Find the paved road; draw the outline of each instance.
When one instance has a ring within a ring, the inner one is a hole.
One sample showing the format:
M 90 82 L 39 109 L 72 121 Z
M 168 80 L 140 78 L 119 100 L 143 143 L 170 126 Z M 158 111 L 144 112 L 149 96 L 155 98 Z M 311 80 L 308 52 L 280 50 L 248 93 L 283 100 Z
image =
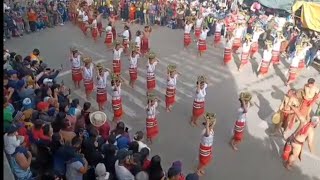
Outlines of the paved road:
M 283 168 L 279 155 L 284 143 L 280 138 L 270 138 L 267 134 L 267 130 L 270 124 L 270 118 L 279 105 L 284 93 L 288 90 L 284 85 L 285 74 L 288 66 L 286 62 L 278 67 L 270 69 L 270 74 L 266 77 L 259 80 L 254 73 L 261 58 L 258 54 L 255 60 L 240 73 L 237 72 L 236 63 L 231 63 L 228 67 L 222 66 L 222 59 L 223 49 L 209 46 L 209 51 L 201 58 L 196 57 L 196 44 L 194 43 L 190 49 L 185 51 L 182 46 L 183 36 L 183 30 L 173 30 L 156 26 L 153 30 L 151 41 L 152 50 L 156 52 L 161 62 L 157 67 L 156 73 L 157 85 L 156 93 L 163 101 L 158 109 L 158 117 L 160 129 L 160 135 L 151 147 L 153 155 L 158 153 L 163 159 L 163 166 L 167 169 L 174 160 L 183 160 L 183 172 L 188 173 L 195 169 L 198 159 L 198 149 L 200 138 L 201 128 L 192 128 L 188 123 L 191 113 L 196 76 L 204 74 L 209 77 L 209 87 L 207 91 L 207 101 L 206 106 L 208 111 L 217 113 L 218 118 L 214 148 L 214 159 L 206 174 L 202 179 L 206 180 L 219 179 L 231 180 L 235 178 L 239 179 L 262 180 L 320 180 L 320 141 L 317 136 L 317 155 L 310 155 L 307 151 L 307 146 L 303 157 L 303 161 L 290 173 Z M 20 39 L 16 39 L 6 42 L 5 46 L 11 50 L 16 51 L 24 55 L 28 54 L 35 48 L 39 48 L 43 57 L 50 66 L 58 68 L 62 63 L 66 69 L 61 75 L 59 79 L 64 80 L 65 84 L 72 84 L 68 60 L 69 46 L 76 45 L 82 53 L 92 56 L 95 61 L 101 62 L 108 67 L 112 68 L 112 59 L 111 52 L 107 51 L 102 38 L 95 44 L 91 38 L 83 36 L 82 32 L 71 24 L 25 36 Z M 132 89 L 127 86 L 123 86 L 123 102 L 125 113 L 124 120 L 132 129 L 132 133 L 138 130 L 145 130 L 145 114 L 144 107 L 146 103 L 145 92 L 146 87 L 145 78 L 145 59 L 141 59 L 139 63 L 139 77 L 136 88 Z M 233 126 L 237 116 L 238 100 L 238 94 L 243 90 L 254 92 L 254 106 L 250 109 L 244 142 L 241 144 L 239 152 L 234 152 L 228 144 Z M 169 63 L 178 64 L 178 69 L 182 74 L 178 81 L 177 103 L 171 113 L 165 113 L 164 102 L 166 82 L 166 68 Z M 320 83 L 319 72 L 312 68 L 309 70 L 305 70 L 293 86 L 297 88 L 301 87 L 309 77 L 314 77 Z M 123 78 L 128 81 L 128 64 L 123 57 Z M 73 91 L 73 97 L 83 99 L 84 95 L 83 89 Z M 112 116 L 110 104 L 106 112 L 110 118 Z M 132 33 L 142 27 L 134 24 Z M 93 99 L 94 108 L 98 107 Z M 119 23 L 118 30 L 123 29 Z

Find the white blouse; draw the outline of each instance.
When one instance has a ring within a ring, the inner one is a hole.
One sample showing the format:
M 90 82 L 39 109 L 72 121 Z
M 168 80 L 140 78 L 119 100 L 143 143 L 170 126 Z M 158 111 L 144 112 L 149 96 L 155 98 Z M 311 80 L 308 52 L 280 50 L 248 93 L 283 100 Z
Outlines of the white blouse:
M 281 41 L 277 40 L 275 40 L 275 42 L 273 46 L 273 50 L 278 51 L 280 50 L 281 45 Z
M 93 63 L 92 65 L 91 63 L 89 68 L 85 67 L 83 69 L 84 79 L 91 80 L 93 77 Z
M 178 75 L 176 73 L 173 78 L 169 76 L 167 82 L 167 87 L 170 89 L 175 89 L 176 88 L 177 78 Z
M 192 28 L 193 24 L 188 24 L 190 25 L 185 25 L 185 28 L 184 33 L 190 33 L 190 32 Z
M 198 39 L 202 40 L 206 40 L 207 36 L 208 31 L 209 32 L 208 28 L 207 30 L 202 30 L 201 35 L 200 33 L 200 38 Z
M 148 118 L 154 118 L 156 115 L 156 109 L 158 105 L 157 101 L 156 103 L 155 101 L 154 105 L 153 105 L 150 107 L 146 106 L 148 107 L 146 107 L 147 113 Z
M 135 45 L 140 48 L 141 42 L 141 37 L 139 36 L 138 35 L 135 39 Z
M 262 60 L 268 62 L 270 62 L 272 57 L 272 52 L 267 50 L 264 50 L 263 55 L 263 56 Z
M 197 18 L 195 25 L 196 23 L 196 28 L 200 28 L 202 24 L 203 20 L 203 18 L 199 18 L 198 20 Z
M 97 88 L 101 88 L 102 89 L 107 87 L 107 79 L 109 75 L 109 72 L 104 72 L 103 77 L 102 77 L 98 75 L 97 86 Z
M 82 21 L 85 22 L 87 22 L 89 18 L 88 17 L 87 15 L 83 15 Z
M 225 43 L 225 48 L 230 49 L 232 48 L 234 38 L 231 38 L 230 40 Z
M 242 47 L 242 52 L 244 53 L 248 53 L 249 52 L 251 47 L 251 43 L 244 43 Z
M 135 57 L 130 56 L 130 61 L 129 59 L 130 66 L 128 67 L 133 68 L 137 68 L 137 63 L 139 56 L 139 54 L 136 54 Z
M 113 51 L 114 59 L 112 60 L 120 60 L 121 59 L 121 55 L 123 51 L 123 48 L 119 48 L 119 50 L 114 49 Z
M 97 28 L 97 20 L 95 18 L 92 23 L 92 28 Z
M 129 30 L 125 30 L 122 35 L 124 40 L 129 40 L 129 35 L 130 37 L 129 33 Z
M 205 100 L 206 92 L 207 84 L 205 83 L 203 88 L 198 91 L 200 92 L 196 93 L 195 98 L 196 101 L 199 102 L 204 102 Z
M 155 62 L 152 64 L 151 65 L 148 61 L 147 68 L 147 75 L 154 75 L 156 64 L 157 66 L 157 62 Z
M 235 33 L 235 37 L 238 38 L 242 38 L 243 34 L 245 28 L 243 27 L 238 27 L 240 28 L 236 29 Z
M 212 130 L 207 138 L 205 135 L 206 131 L 206 130 L 205 128 L 202 132 L 201 143 L 203 146 L 208 147 L 212 146 L 213 145 L 214 137 L 214 131 Z
M 81 59 L 80 61 L 81 57 L 79 54 L 77 57 L 72 57 L 71 62 L 72 68 L 80 68 L 81 64 Z
M 221 32 L 223 25 L 223 23 L 217 23 L 216 25 L 215 32 Z
M 113 98 L 117 98 L 121 97 L 121 82 L 119 86 L 112 86 L 112 96 Z

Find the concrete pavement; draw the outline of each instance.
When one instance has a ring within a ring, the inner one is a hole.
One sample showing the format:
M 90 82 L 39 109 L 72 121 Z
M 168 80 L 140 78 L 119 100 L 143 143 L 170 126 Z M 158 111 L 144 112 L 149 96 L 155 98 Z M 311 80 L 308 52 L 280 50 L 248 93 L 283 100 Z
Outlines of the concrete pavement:
M 195 82 L 198 75 L 206 75 L 209 79 L 209 87 L 207 91 L 206 104 L 207 111 L 216 112 L 218 117 L 215 135 L 214 152 L 214 160 L 208 168 L 207 174 L 201 179 L 205 180 L 220 179 L 231 180 L 235 178 L 239 179 L 262 180 L 272 179 L 277 180 L 320 180 L 320 152 L 319 127 L 317 131 L 316 144 L 316 155 L 310 155 L 306 146 L 303 156 L 303 161 L 297 165 L 291 173 L 283 168 L 279 154 L 283 147 L 284 141 L 278 138 L 270 137 L 266 133 L 270 123 L 270 119 L 274 112 L 279 106 L 284 93 L 289 89 L 284 84 L 288 63 L 284 63 L 278 67 L 270 67 L 270 72 L 266 77 L 258 79 L 254 73 L 261 58 L 259 55 L 239 73 L 234 62 L 227 66 L 222 65 L 223 49 L 210 46 L 214 37 L 208 37 L 208 52 L 201 58 L 197 58 L 197 50 L 195 42 L 188 50 L 183 50 L 182 44 L 183 40 L 183 31 L 159 27 L 154 27 L 152 33 L 151 48 L 157 55 L 160 61 L 156 71 L 157 86 L 156 93 L 162 100 L 159 110 L 158 118 L 160 129 L 160 135 L 151 146 L 152 155 L 159 154 L 163 160 L 163 166 L 166 171 L 174 160 L 182 160 L 184 174 L 193 171 L 197 165 L 201 128 L 193 128 L 188 124 L 191 114 Z M 24 56 L 30 53 L 35 48 L 39 48 L 46 62 L 53 68 L 59 68 L 61 64 L 66 68 L 59 78 L 66 84 L 72 85 L 68 56 L 70 46 L 74 45 L 78 47 L 81 52 L 92 57 L 97 62 L 102 62 L 108 69 L 112 67 L 112 55 L 110 51 L 106 51 L 106 47 L 103 43 L 104 37 L 95 44 L 90 37 L 84 37 L 80 29 L 68 23 L 67 25 L 25 36 L 19 39 L 14 39 L 6 42 L 5 47 Z M 124 120 L 130 127 L 132 133 L 141 130 L 145 131 L 145 113 L 144 108 L 146 104 L 145 91 L 146 87 L 145 78 L 145 69 L 146 59 L 140 58 L 139 63 L 137 87 L 133 89 L 127 86 L 123 86 L 123 104 L 125 112 Z M 229 145 L 233 124 L 237 117 L 238 95 L 242 90 L 248 90 L 254 93 L 254 105 L 249 111 L 245 137 L 238 152 L 234 152 Z M 169 63 L 178 64 L 178 69 L 182 74 L 178 80 L 177 102 L 172 112 L 166 113 L 164 107 L 166 80 L 166 68 Z M 312 68 L 304 71 L 293 86 L 300 89 L 309 77 L 314 77 L 319 84 L 320 80 L 319 72 Z M 129 81 L 127 57 L 122 58 L 123 65 L 122 70 L 124 80 Z M 84 103 L 84 91 L 82 86 L 82 90 L 74 90 L 72 97 L 81 99 Z M 132 35 L 138 28 L 142 30 L 142 26 L 132 25 Z M 111 119 L 112 113 L 110 104 L 106 112 Z M 91 100 L 92 104 L 97 108 L 95 100 Z M 117 31 L 122 30 L 120 22 Z M 239 59 L 235 56 L 235 62 Z

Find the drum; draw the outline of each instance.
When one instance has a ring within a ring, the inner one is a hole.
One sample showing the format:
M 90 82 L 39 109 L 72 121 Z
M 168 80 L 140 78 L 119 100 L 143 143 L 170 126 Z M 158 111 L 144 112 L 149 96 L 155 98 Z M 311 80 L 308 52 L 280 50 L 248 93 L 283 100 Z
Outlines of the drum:
M 281 115 L 281 111 L 280 113 L 279 111 L 275 113 L 272 117 L 272 123 L 276 125 L 280 123 L 282 118 Z

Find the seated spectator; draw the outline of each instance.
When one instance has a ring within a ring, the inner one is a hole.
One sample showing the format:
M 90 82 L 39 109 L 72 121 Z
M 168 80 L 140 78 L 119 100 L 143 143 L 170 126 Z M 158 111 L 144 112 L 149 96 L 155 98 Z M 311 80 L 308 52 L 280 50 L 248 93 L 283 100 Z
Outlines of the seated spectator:
M 8 98 L 4 98 L 4 102 L 3 117 L 4 122 L 3 127 L 4 125 L 4 130 L 5 132 L 7 128 L 9 128 L 12 123 L 13 119 L 13 112 L 14 112 L 13 108 L 11 108 L 9 103 L 7 99 Z
M 32 130 L 32 135 L 33 137 L 36 142 L 43 142 L 47 143 L 51 141 L 51 136 L 49 136 L 45 135 L 43 130 L 44 124 L 42 120 L 39 119 L 34 122 L 34 126 Z
M 20 180 L 21 179 L 31 179 L 32 177 L 32 173 L 30 169 L 31 162 L 32 158 L 32 155 L 30 151 L 21 146 L 20 146 L 16 148 L 14 153 L 12 154 L 10 159 L 11 163 L 11 167 L 14 175 Z
M 128 167 L 130 166 L 130 157 L 132 154 L 132 152 L 125 149 L 122 149 L 118 151 L 117 156 L 118 160 L 115 163 L 115 169 L 116 177 L 119 179 L 124 180 L 134 180 L 134 178 L 133 174 L 129 171 Z
M 13 124 L 7 129 L 7 133 L 4 136 L 4 145 L 5 151 L 8 155 L 12 155 L 15 152 L 16 148 L 20 146 L 24 141 L 24 137 L 22 136 L 18 136 L 18 131 L 20 127 L 20 126 L 15 125 Z

